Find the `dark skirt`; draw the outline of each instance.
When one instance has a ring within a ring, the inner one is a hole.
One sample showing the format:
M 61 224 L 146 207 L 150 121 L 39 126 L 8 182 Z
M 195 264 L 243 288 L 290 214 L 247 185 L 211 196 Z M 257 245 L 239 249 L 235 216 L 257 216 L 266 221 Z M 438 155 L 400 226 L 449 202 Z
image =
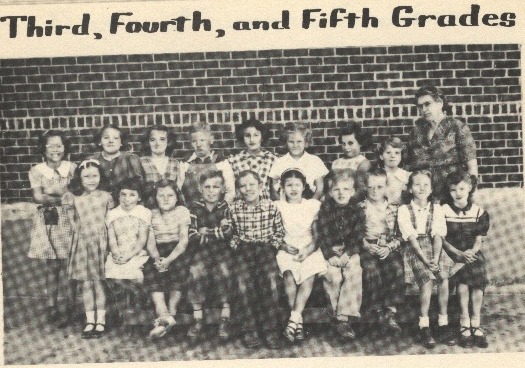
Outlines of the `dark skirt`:
M 451 279 L 452 283 L 453 282 L 470 286 L 470 287 L 480 289 L 484 291 L 488 283 L 488 279 L 485 264 L 485 259 L 482 253 L 476 253 L 477 260 L 474 262 L 469 264 L 465 264 Z

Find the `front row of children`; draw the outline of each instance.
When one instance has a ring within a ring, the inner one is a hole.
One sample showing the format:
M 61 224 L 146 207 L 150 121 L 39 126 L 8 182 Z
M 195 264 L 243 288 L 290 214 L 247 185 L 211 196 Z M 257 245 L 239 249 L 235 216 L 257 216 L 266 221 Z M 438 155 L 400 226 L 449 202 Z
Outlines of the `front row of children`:
M 154 189 L 156 208 L 151 211 L 141 205 L 141 188 L 138 180 L 126 179 L 120 185 L 115 209 L 110 195 L 102 189 L 108 180 L 96 159 L 83 161 L 77 168 L 68 193 L 63 198 L 75 234 L 68 261 L 68 278 L 82 282 L 86 321 L 82 338 L 98 338 L 105 333 L 106 300 L 102 281 L 107 278 L 110 289 L 143 287 L 151 295 L 157 316 L 150 337 L 161 338 L 176 325 L 177 307 L 184 292 L 193 308 L 194 320 L 187 334 L 194 342 L 199 339 L 203 325 L 203 302 L 212 289 L 221 305 L 220 339 L 230 337 L 230 305 L 234 299 L 246 347 L 257 347 L 264 341 L 269 348 L 279 348 L 281 334 L 290 342 L 304 340 L 302 315 L 316 276 L 322 277 L 324 287 L 332 308 L 334 329 L 342 339 L 355 339 L 353 325 L 360 317 L 362 298 L 366 309 L 376 314 L 378 321 L 392 332 L 399 333 L 401 329 L 395 318 L 397 307 L 404 302 L 405 282 L 415 282 L 420 290 L 420 337 L 423 345 L 431 349 L 435 344 L 429 325 L 429 306 L 434 280 L 438 285 L 439 313 L 439 341 L 454 345 L 457 334 L 450 331 L 447 320 L 448 278 L 455 271 L 461 310 L 459 345 L 486 347 L 487 341 L 480 327 L 480 309 L 487 280 L 481 248 L 481 237 L 486 234 L 489 224 L 487 213 L 470 201 L 475 182 L 465 173 L 454 173 L 448 176 L 449 201 L 442 206 L 432 203 L 431 172 L 418 170 L 410 175 L 405 204 L 398 208 L 386 199 L 387 173 L 379 168 L 367 172 L 365 179 L 367 198 L 359 203 L 355 195 L 356 181 L 355 172 L 347 170 L 334 174 L 329 181 L 329 195 L 322 204 L 316 199 L 303 199 L 303 193 L 308 187 L 304 173 L 297 169 L 288 169 L 281 174 L 281 185 L 285 200 L 274 202 L 261 196 L 264 186 L 258 174 L 248 170 L 238 174 L 236 185 L 240 198 L 230 206 L 224 201 L 225 186 L 222 172 L 212 170 L 199 177 L 201 199 L 186 208 L 176 182 L 164 179 L 156 183 Z M 290 312 L 289 321 L 282 332 L 279 325 L 279 274 L 283 279 Z M 474 307 L 469 315 L 469 301 Z

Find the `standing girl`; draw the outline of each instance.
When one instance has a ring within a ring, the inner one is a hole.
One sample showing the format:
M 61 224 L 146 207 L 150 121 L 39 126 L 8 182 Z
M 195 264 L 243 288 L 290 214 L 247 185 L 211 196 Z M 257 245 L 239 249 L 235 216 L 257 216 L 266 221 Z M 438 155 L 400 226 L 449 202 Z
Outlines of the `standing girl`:
M 340 131 L 338 135 L 338 140 L 341 145 L 343 152 L 343 156 L 333 162 L 331 168 L 334 173 L 345 170 L 350 169 L 355 171 L 357 176 L 357 186 L 356 193 L 360 196 L 366 192 L 365 178 L 366 172 L 370 170 L 371 164 L 369 160 L 361 153 L 361 149 L 369 144 L 371 137 L 362 130 L 360 125 L 354 121 L 350 121 Z
M 145 175 L 144 177 L 147 184 L 144 192 L 146 196 L 146 205 L 149 209 L 154 207 L 155 199 L 152 195 L 154 188 L 154 184 L 162 179 L 167 179 L 177 182 L 178 187 L 181 188 L 184 181 L 184 177 L 181 172 L 180 167 L 180 163 L 176 158 L 166 155 L 172 153 L 175 141 L 166 126 L 162 125 L 155 125 L 147 129 L 142 139 L 142 150 L 144 155 L 140 157 L 140 162 Z
M 377 152 L 377 166 L 384 169 L 387 175 L 387 182 L 386 195 L 390 204 L 402 204 L 401 194 L 406 190 L 410 173 L 400 167 L 404 161 L 405 148 L 403 142 L 398 137 L 393 137 L 384 141 L 380 146 Z
M 67 186 L 72 178 L 76 165 L 63 159 L 69 150 L 69 143 L 62 131 L 52 130 L 43 133 L 39 139 L 39 151 L 44 156 L 45 162 L 35 165 L 29 170 L 29 178 L 33 194 L 34 202 L 39 204 L 38 211 L 33 221 L 30 246 L 28 258 L 46 259 L 47 315 L 49 322 L 58 322 L 57 327 L 65 327 L 73 317 L 76 283 L 68 283 L 68 306 L 64 318 L 60 318 L 59 310 L 57 303 L 59 288 L 59 275 L 61 270 L 65 268 L 72 237 L 72 230 L 68 219 L 66 207 L 61 206 L 61 198 L 67 191 Z
M 288 324 L 284 332 L 285 338 L 291 342 L 304 340 L 303 321 L 302 313 L 312 290 L 316 274 L 326 274 L 327 268 L 322 252 L 315 244 L 316 232 L 315 224 L 321 203 L 315 199 L 304 199 L 303 194 L 307 185 L 305 176 L 299 169 L 288 169 L 281 175 L 281 185 L 287 201 L 277 201 L 276 204 L 281 213 L 285 232 L 284 241 L 277 254 L 277 261 L 281 274 L 284 278 L 285 290 L 288 298 L 288 302 L 291 312 Z
M 286 155 L 277 159 L 272 167 L 269 175 L 272 179 L 275 192 L 279 194 L 280 184 L 280 177 L 285 170 L 292 168 L 298 168 L 304 173 L 308 185 L 313 193 L 313 198 L 318 200 L 323 196 L 324 178 L 328 172 L 328 170 L 321 159 L 317 156 L 308 153 L 304 150 L 310 145 L 312 138 L 311 130 L 307 128 L 305 124 L 301 123 L 290 123 L 285 126 L 282 138 L 285 140 L 288 151 Z M 284 200 L 284 195 L 281 191 L 280 198 Z M 276 194 L 275 197 L 280 197 Z
M 99 338 L 105 333 L 106 300 L 103 282 L 105 278 L 105 264 L 107 248 L 107 230 L 105 222 L 106 213 L 113 207 L 113 200 L 110 194 L 102 189 L 106 188 L 108 182 L 99 162 L 93 159 L 82 162 L 76 170 L 70 185 L 71 192 L 64 195 L 63 203 L 68 206 L 68 216 L 74 230 L 73 239 L 68 261 L 67 270 L 68 279 L 82 281 L 83 300 L 86 313 L 86 325 L 82 333 L 82 338 Z
M 457 288 L 461 310 L 460 321 L 461 328 L 458 342 L 460 346 L 467 347 L 474 345 L 481 348 L 488 348 L 488 342 L 483 332 L 480 328 L 481 310 L 483 299 L 484 291 L 488 283 L 484 257 L 480 250 L 482 243 L 482 237 L 486 235 L 490 226 L 488 213 L 472 202 L 472 195 L 475 189 L 475 179 L 463 171 L 459 171 L 447 175 L 446 182 L 448 190 L 448 198 L 443 207 L 447 225 L 447 235 L 443 244 L 452 259 L 464 265 L 452 278 L 458 283 Z M 472 302 L 472 315 L 469 315 L 469 302 Z
M 266 199 L 270 199 L 271 183 L 269 175 L 271 169 L 277 157 L 276 155 L 267 150 L 262 148 L 262 145 L 267 143 L 270 135 L 269 128 L 257 119 L 243 121 L 241 125 L 237 126 L 235 133 L 237 139 L 240 143 L 245 145 L 246 149 L 230 157 L 229 160 L 236 178 L 242 171 L 251 170 L 258 173 L 263 183 L 264 187 L 262 196 Z
M 117 125 L 109 124 L 101 128 L 94 136 L 94 144 L 102 150 L 94 154 L 90 157 L 100 162 L 101 167 L 108 177 L 110 185 L 110 189 L 114 190 L 119 182 L 126 178 L 138 177 L 143 178 L 144 176 L 143 170 L 137 155 L 130 152 L 121 151 L 121 149 L 128 149 L 127 138 L 124 133 Z
M 106 219 L 106 224 L 108 228 L 109 254 L 105 266 L 105 276 L 118 304 L 120 316 L 125 307 L 125 298 L 124 291 L 130 291 L 138 304 L 146 300 L 142 290 L 143 276 L 142 269 L 144 264 L 149 258 L 145 249 L 148 238 L 151 221 L 151 211 L 139 204 L 142 197 L 142 181 L 138 178 L 125 179 L 119 184 L 118 197 L 118 206 L 110 211 Z
M 184 205 L 181 192 L 174 181 L 163 179 L 155 184 L 154 191 L 157 208 L 152 210 L 151 231 L 147 247 L 150 258 L 144 267 L 144 286 L 151 295 L 155 308 L 157 318 L 154 322 L 154 326 L 149 335 L 154 338 L 163 337 L 176 323 L 175 319 L 177 308 L 182 296 L 182 291 L 186 289 L 186 281 L 189 276 L 189 269 L 192 256 L 186 249 L 188 244 L 188 231 L 190 224 L 190 212 Z M 165 302 L 168 295 L 168 303 Z
M 419 288 L 420 294 L 420 312 L 419 323 L 421 344 L 427 348 L 434 348 L 435 342 L 429 328 L 429 309 L 434 280 L 438 283 L 439 316 L 438 320 L 439 330 L 439 339 L 449 345 L 456 344 L 448 328 L 448 316 L 447 311 L 449 294 L 448 277 L 452 262 L 446 253 L 442 249 L 442 239 L 448 234 L 444 215 L 441 207 L 431 202 L 432 189 L 431 184 L 431 173 L 427 170 L 413 172 L 409 179 L 407 195 L 409 203 L 401 206 L 398 211 L 398 222 L 403 240 L 407 242 L 409 249 L 407 253 L 410 269 L 405 271 L 405 280 L 410 283 L 415 282 Z

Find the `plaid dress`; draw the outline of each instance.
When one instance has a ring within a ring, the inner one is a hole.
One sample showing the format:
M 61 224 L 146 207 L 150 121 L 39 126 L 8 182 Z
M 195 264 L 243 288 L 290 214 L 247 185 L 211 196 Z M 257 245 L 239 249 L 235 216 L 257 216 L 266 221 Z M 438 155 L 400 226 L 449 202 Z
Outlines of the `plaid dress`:
M 405 273 L 405 282 L 411 284 L 415 282 L 419 288 L 431 280 L 436 280 L 436 275 L 428 269 L 428 268 L 419 258 L 408 242 L 405 245 L 404 255 Z M 419 234 L 417 240 L 426 258 L 431 261 L 434 257 L 434 248 L 432 242 L 431 231 L 434 213 L 434 204 L 431 204 L 429 213 L 427 217 L 426 225 L 424 234 Z M 452 268 L 453 262 L 443 249 L 442 249 L 438 264 L 440 269 L 439 276 L 442 279 L 447 279 L 451 268 Z M 412 203 L 407 205 L 410 215 L 412 226 L 417 230 L 416 216 Z
M 28 254 L 28 258 L 43 259 L 66 259 L 68 255 L 72 239 L 73 233 L 68 219 L 66 207 L 58 206 L 39 206 L 37 213 L 33 219 L 31 234 L 30 247 Z M 30 182 L 32 188 L 39 187 L 45 188 L 55 185 L 67 186 L 73 175 L 76 165 L 68 161 L 63 161 L 58 170 L 52 170 L 44 163 L 39 164 L 31 168 L 29 175 Z M 46 225 L 44 218 L 44 210 L 53 208 L 57 208 L 58 216 L 58 221 L 57 225 Z

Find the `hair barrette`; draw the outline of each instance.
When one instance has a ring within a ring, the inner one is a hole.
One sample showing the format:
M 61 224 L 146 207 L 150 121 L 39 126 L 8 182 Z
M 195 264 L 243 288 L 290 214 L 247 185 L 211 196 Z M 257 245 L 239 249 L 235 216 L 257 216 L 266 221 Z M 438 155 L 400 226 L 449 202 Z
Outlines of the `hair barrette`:
M 98 165 L 96 166 L 100 166 L 100 162 L 98 160 L 94 159 L 87 159 L 89 160 L 85 160 L 78 166 L 83 169 L 87 168 L 87 164 L 92 163 Z

